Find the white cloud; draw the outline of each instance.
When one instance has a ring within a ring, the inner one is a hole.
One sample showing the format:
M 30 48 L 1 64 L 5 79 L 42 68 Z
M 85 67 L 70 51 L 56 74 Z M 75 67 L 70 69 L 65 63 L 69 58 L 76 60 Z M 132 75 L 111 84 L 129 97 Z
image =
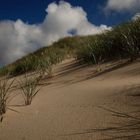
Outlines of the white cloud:
M 140 0 L 107 0 L 107 4 L 105 8 L 106 11 L 112 10 L 113 11 L 121 12 L 128 11 L 135 11 L 140 10 Z
M 24 23 L 20 20 L 15 21 L 17 22 L 9 21 L 1 21 L 0 24 L 0 63 L 1 65 L 9 63 L 25 55 L 30 52 L 34 51 L 35 50 L 40 46 L 42 45 L 41 42 L 42 34 L 40 28 L 39 30 L 39 26 L 33 25 L 29 25 Z
M 133 21 L 134 19 L 134 21 L 138 19 L 140 19 L 140 13 L 136 13 L 132 18 Z
M 101 33 L 105 30 L 111 29 L 105 25 L 96 26 L 89 22 L 87 18 L 86 12 L 80 7 L 74 7 L 72 6 L 67 2 L 62 1 L 58 3 L 60 4 L 53 3 L 49 4 L 46 10 L 47 14 L 43 22 L 37 25 L 30 25 L 23 22 L 20 19 L 14 22 L 12 21 L 1 21 L 0 24 L 0 64 L 7 64 L 12 62 L 28 53 L 33 51 L 40 47 L 48 45 L 55 41 L 56 41 L 61 38 L 66 36 L 70 36 L 69 31 L 74 30 L 75 30 L 77 35 L 85 35 Z

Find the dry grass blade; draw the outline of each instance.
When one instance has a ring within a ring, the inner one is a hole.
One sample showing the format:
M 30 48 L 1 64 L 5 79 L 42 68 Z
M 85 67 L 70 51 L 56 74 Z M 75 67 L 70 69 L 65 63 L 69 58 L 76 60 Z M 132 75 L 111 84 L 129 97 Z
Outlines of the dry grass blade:
M 24 80 L 20 80 L 19 82 L 19 86 L 22 91 L 22 93 L 25 103 L 25 105 L 30 105 L 33 99 L 39 91 L 40 89 L 37 88 L 39 81 L 40 80 L 36 77 L 30 78 L 26 75 L 28 74 L 25 74 Z
M 14 82 L 14 81 L 13 79 L 10 83 L 9 80 L 5 77 L 4 79 L 0 81 L 0 116 L 2 116 L 4 116 L 2 115 L 6 113 L 8 100 L 11 98 L 11 92 L 9 92 Z M 2 120 L 3 117 L 0 119 Z

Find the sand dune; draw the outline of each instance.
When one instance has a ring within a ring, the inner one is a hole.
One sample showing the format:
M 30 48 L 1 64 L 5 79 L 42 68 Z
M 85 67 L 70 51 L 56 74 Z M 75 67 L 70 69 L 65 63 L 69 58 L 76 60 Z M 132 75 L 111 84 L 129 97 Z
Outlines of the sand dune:
M 0 125 L 0 140 L 100 140 L 106 138 L 112 138 L 113 135 L 115 135 L 120 139 L 125 139 L 120 137 L 120 136 L 124 134 L 118 134 L 118 132 L 112 131 L 103 131 L 103 129 L 110 128 L 110 130 L 114 127 L 120 127 L 124 122 L 128 123 L 132 120 L 131 116 L 138 116 L 139 102 L 139 96 L 134 95 L 139 95 L 140 91 L 140 61 L 132 63 L 128 63 L 122 64 L 122 62 L 118 62 L 106 63 L 101 66 L 103 71 L 97 73 L 97 68 L 94 66 L 89 66 L 82 64 L 80 65 L 74 62 L 74 60 L 67 60 L 60 64 L 54 68 L 54 77 L 51 79 L 44 79 L 42 82 L 42 89 L 39 93 L 35 98 L 30 106 L 22 106 L 23 100 L 18 100 L 11 102 L 12 108 L 19 112 L 18 113 L 8 110 L 5 116 L 3 121 Z M 139 133 L 136 131 L 129 132 L 125 131 L 125 134 L 131 135 Z M 18 90 L 14 92 L 18 92 Z M 129 113 L 130 117 L 128 115 Z

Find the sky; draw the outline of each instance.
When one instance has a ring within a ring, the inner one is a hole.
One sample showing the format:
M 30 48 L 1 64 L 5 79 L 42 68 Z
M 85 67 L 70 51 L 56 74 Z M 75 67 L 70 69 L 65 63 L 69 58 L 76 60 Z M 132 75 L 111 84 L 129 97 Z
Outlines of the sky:
M 51 44 L 55 41 L 59 40 L 61 38 L 68 36 L 72 36 L 72 32 L 73 30 L 75 35 L 86 35 L 102 33 L 105 30 L 110 30 L 112 26 L 124 22 L 128 21 L 135 17 L 135 15 L 139 16 L 140 8 L 140 0 L 64 0 L 19 0 L 0 0 L 0 66 L 8 64 L 23 56 L 40 48 Z

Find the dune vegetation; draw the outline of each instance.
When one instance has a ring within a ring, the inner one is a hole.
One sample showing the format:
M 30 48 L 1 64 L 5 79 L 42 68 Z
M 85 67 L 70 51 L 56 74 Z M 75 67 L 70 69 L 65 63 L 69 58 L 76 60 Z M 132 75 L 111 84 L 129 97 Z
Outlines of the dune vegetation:
M 13 85 L 14 81 L 13 79 L 11 82 L 6 78 L 8 77 L 3 78 L 5 79 L 0 80 L 0 113 L 1 121 L 2 123 L 3 115 L 4 114 L 5 114 L 8 107 L 8 103 L 13 97 L 12 92 L 10 92 L 11 89 Z
M 13 76 L 21 74 L 26 72 L 33 71 L 38 71 L 42 76 L 45 72 L 52 76 L 52 65 L 59 63 L 63 60 L 68 57 L 72 57 L 76 58 L 77 61 L 82 61 L 96 64 L 100 63 L 114 59 L 119 59 L 128 58 L 132 61 L 138 57 L 139 57 L 140 51 L 140 19 L 136 19 L 138 20 L 127 22 L 128 23 L 123 23 L 114 27 L 113 27 L 111 31 L 107 31 L 101 34 L 95 35 L 86 36 L 82 36 L 66 37 L 68 38 L 61 39 L 57 42 L 56 42 L 49 46 L 41 48 L 35 52 L 28 55 L 20 59 L 15 62 L 0 69 L 0 74 L 3 75 L 8 73 L 9 75 Z
M 0 75 L 3 76 L 7 75 L 13 77 L 22 74 L 26 74 L 25 79 L 18 82 L 20 88 L 22 92 L 26 105 L 31 104 L 32 100 L 39 91 L 38 86 L 40 79 L 47 75 L 51 78 L 53 75 L 52 70 L 52 66 L 57 64 L 61 62 L 65 59 L 70 57 L 75 58 L 76 61 L 80 62 L 97 64 L 103 63 L 107 61 L 114 60 L 127 59 L 131 61 L 137 59 L 140 55 L 140 19 L 124 23 L 114 27 L 109 31 L 105 31 L 104 33 L 96 35 L 84 36 L 80 36 L 68 37 L 60 40 L 56 42 L 49 46 L 41 48 L 35 52 L 28 55 L 20 59 L 13 63 L 3 67 L 0 70 Z M 8 84 L 7 80 L 3 81 L 0 81 L 0 116 L 6 112 L 7 105 L 7 101 L 10 95 L 9 91 L 12 87 L 13 83 Z M 34 79 L 27 77 L 27 72 L 36 72 L 38 76 Z
M 19 87 L 22 91 L 22 93 L 25 103 L 25 105 L 30 105 L 33 99 L 39 91 L 41 89 L 39 88 L 38 90 L 38 86 L 37 88 L 40 79 L 37 77 L 31 77 L 33 78 L 29 77 L 26 73 L 23 79 L 23 81 L 21 78 L 19 82 L 18 80 L 19 86 Z

